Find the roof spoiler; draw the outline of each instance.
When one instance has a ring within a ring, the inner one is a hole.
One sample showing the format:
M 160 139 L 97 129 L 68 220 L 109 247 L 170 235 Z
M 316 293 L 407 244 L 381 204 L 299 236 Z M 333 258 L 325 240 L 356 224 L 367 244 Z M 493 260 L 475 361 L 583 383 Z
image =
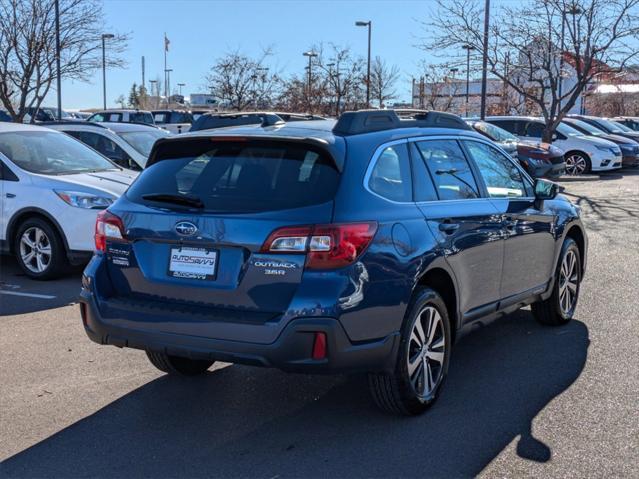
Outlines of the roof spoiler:
M 396 110 L 363 110 L 343 113 L 332 130 L 335 135 L 345 136 L 380 131 L 402 128 L 447 128 L 471 130 L 470 126 L 460 117 L 451 113 L 412 109 L 400 109 Z
M 87 126 L 87 125 L 91 126 L 95 126 L 103 128 L 108 128 L 96 122 L 89 122 L 85 120 L 56 120 L 54 121 L 48 121 L 36 123 L 40 126 L 63 125 L 71 125 L 69 126 L 78 125 Z

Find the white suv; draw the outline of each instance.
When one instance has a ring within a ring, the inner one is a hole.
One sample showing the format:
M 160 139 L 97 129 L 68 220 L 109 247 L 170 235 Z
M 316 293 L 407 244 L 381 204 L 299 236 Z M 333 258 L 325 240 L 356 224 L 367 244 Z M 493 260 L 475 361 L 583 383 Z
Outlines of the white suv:
M 572 175 L 578 175 L 595 171 L 606 171 L 621 168 L 622 164 L 622 154 L 619 146 L 612 142 L 591 136 L 587 136 L 566 124 L 560 123 L 556 131 L 552 144 L 562 149 L 565 153 L 566 173 Z M 512 133 L 522 139 L 540 139 L 545 125 L 544 121 L 538 118 L 528 117 L 495 116 L 486 118 L 486 121 L 502 128 Z
M 96 112 L 89 117 L 86 121 L 95 122 L 107 122 L 142 123 L 150 125 L 155 125 L 151 111 L 130 109 L 113 109 L 111 110 L 105 110 Z
M 107 207 L 127 189 L 137 174 L 119 167 L 79 141 L 62 133 L 42 127 L 12 123 L 0 123 L 0 251 L 15 255 L 20 266 L 28 276 L 37 279 L 50 279 L 64 273 L 69 264 L 78 265 L 87 261 L 94 250 L 94 226 L 98 212 Z
M 152 147 L 157 139 L 164 138 L 171 134 L 167 131 L 156 127 L 134 123 L 96 123 L 84 121 L 64 121 L 52 123 L 45 123 L 41 125 L 55 130 L 62 131 L 86 144 L 108 158 L 115 163 L 124 168 L 139 171 L 143 169 L 146 163 Z

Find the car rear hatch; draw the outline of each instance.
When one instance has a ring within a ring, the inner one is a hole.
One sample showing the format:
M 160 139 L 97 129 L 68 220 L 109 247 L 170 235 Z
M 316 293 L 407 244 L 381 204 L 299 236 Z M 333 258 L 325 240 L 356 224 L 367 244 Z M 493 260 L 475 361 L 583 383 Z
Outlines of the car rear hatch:
M 179 321 L 190 324 L 183 332 L 203 336 L 225 336 L 206 326 L 211 320 L 249 325 L 275 323 L 288 308 L 302 277 L 306 258 L 305 245 L 297 252 L 294 238 L 309 234 L 284 229 L 287 243 L 282 253 L 262 248 L 273 232 L 294 226 L 331 223 L 333 211 L 333 198 L 341 176 L 330 154 L 316 145 L 292 141 L 211 137 L 166 143 L 168 150 L 155 152 L 155 159 L 123 197 L 104 215 L 107 231 L 120 228 L 122 239 L 115 238 L 117 232 L 103 239 L 108 273 L 111 285 L 104 301 L 108 307 L 143 312 L 153 307 L 157 313 L 170 312 L 173 332 L 180 330 Z M 253 337 L 249 333 L 245 339 L 264 343 L 275 338 Z

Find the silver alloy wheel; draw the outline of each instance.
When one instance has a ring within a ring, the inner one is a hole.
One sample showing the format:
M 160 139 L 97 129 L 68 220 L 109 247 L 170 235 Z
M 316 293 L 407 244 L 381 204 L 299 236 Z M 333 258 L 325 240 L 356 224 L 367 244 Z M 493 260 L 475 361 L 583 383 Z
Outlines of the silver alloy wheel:
M 409 378 L 415 392 L 422 398 L 427 397 L 433 393 L 442 378 L 446 348 L 446 343 L 443 320 L 436 308 L 432 306 L 426 306 L 419 314 L 413 326 L 409 340 L 407 360 L 407 365 Z
M 570 175 L 580 175 L 584 173 L 587 167 L 586 159 L 582 156 L 578 154 L 573 154 L 565 159 L 565 165 L 566 173 Z
M 576 254 L 572 251 L 568 251 L 562 262 L 559 279 L 559 299 L 561 311 L 565 316 L 569 315 L 575 304 L 577 299 L 578 281 L 578 267 Z
M 25 230 L 20 239 L 20 256 L 25 266 L 33 273 L 43 273 L 50 266 L 52 258 L 52 248 L 50 240 L 46 233 L 39 227 L 34 226 Z

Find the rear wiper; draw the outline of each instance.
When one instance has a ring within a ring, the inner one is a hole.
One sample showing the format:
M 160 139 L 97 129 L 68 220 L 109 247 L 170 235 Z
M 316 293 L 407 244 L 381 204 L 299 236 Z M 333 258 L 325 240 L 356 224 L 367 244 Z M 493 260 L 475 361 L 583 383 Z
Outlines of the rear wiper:
M 176 194 L 164 193 L 156 193 L 152 194 L 147 194 L 142 196 L 143 199 L 147 200 L 188 206 L 198 208 L 204 208 L 204 204 L 201 199 L 192 196 L 188 196 Z

